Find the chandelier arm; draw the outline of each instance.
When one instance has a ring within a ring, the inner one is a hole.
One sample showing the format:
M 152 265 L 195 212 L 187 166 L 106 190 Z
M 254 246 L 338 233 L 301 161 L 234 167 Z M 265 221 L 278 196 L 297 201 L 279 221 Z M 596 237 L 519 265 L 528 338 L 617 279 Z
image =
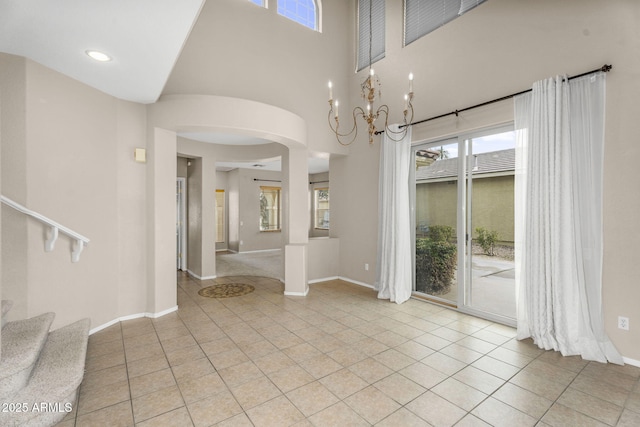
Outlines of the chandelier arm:
M 376 118 L 380 116 L 381 113 L 384 113 L 385 118 L 384 123 L 384 127 L 382 128 L 386 131 L 388 127 L 389 107 L 385 104 L 383 104 L 377 109 L 376 114 Z
M 365 116 L 364 110 L 360 107 L 355 107 L 352 113 L 353 121 L 353 127 L 349 132 L 345 133 L 340 133 L 338 129 L 339 129 L 339 120 L 334 116 L 336 124 L 335 129 L 332 124 L 331 119 L 333 112 L 333 106 L 332 104 L 328 116 L 328 121 L 331 129 L 336 136 L 337 141 L 343 146 L 347 146 L 353 143 L 357 137 L 358 132 L 357 125 L 357 116 L 359 115 L 364 118 Z M 353 134 L 353 137 L 347 142 L 343 142 L 340 138 L 346 138 Z
M 406 135 L 407 131 L 407 122 L 406 111 L 404 114 L 404 125 L 400 127 L 400 131 L 393 131 L 388 125 L 389 108 L 386 104 L 382 104 L 378 109 L 376 113 L 379 116 L 381 112 L 385 114 L 385 124 L 384 131 L 387 135 L 388 138 L 395 142 L 399 142 L 403 140 Z M 409 103 L 409 107 L 411 109 L 413 117 L 413 108 Z M 411 120 L 408 122 L 411 123 Z

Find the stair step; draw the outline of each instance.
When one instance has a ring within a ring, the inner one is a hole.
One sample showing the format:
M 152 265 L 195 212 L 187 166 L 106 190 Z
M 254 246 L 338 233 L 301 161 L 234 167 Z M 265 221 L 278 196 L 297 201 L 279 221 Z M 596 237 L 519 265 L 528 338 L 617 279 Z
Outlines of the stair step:
M 89 319 L 83 319 L 74 323 L 54 331 L 50 333 L 27 386 L 11 397 L 10 402 L 19 402 L 28 411 L 24 412 L 0 412 L 0 426 L 41 426 L 54 425 L 63 419 L 73 408 L 76 398 L 77 390 L 83 379 L 90 321 Z
M 2 330 L 0 369 L 0 401 L 7 401 L 3 399 L 16 393 L 27 384 L 30 375 L 48 336 L 50 326 L 55 316 L 54 313 L 46 313 L 36 317 L 18 321 L 8 322 Z
M 8 312 L 9 312 L 13 305 L 13 301 L 11 300 L 2 300 L 1 303 L 1 327 L 4 327 L 6 323 L 5 321 L 5 317 Z

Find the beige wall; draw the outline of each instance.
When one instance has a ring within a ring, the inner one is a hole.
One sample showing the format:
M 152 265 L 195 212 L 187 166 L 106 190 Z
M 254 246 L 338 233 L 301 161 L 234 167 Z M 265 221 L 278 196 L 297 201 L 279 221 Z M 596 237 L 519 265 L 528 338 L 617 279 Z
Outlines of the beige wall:
M 278 15 L 276 7 L 262 8 L 245 1 L 231 0 L 216 0 L 206 2 L 183 50 L 164 89 L 164 94 L 208 94 L 254 100 L 281 108 L 299 115 L 308 125 L 308 148 L 314 151 L 344 153 L 349 151 L 337 144 L 332 144 L 332 135 L 327 125 L 327 81 L 332 80 L 337 88 L 336 95 L 344 106 L 348 107 L 348 78 L 351 73 L 351 44 L 345 41 L 352 37 L 351 21 L 348 12 L 349 2 L 342 0 L 322 0 L 323 28 L 320 34 Z M 251 112 L 246 112 L 239 117 L 249 119 Z M 237 26 L 242 22 L 242 30 Z
M 240 193 L 238 176 L 240 171 L 236 169 L 229 172 L 227 176 L 227 187 L 228 193 L 227 197 L 228 205 L 228 248 L 235 252 L 239 252 L 239 241 L 240 243 L 239 232 L 240 227 L 239 222 L 240 216 L 239 211 L 240 207 L 239 198 Z
M 431 117 L 529 88 L 534 81 L 558 74 L 574 75 L 597 68 L 606 63 L 613 64 L 613 71 L 607 75 L 606 142 L 604 165 L 604 252 L 603 293 L 605 326 L 614 343 L 624 356 L 640 361 L 640 326 L 640 315 L 635 302 L 640 300 L 640 288 L 634 285 L 640 280 L 639 250 L 637 243 L 640 237 L 634 218 L 640 206 L 640 193 L 628 190 L 640 184 L 635 165 L 640 155 L 640 146 L 634 143 L 640 133 L 639 107 L 635 96 L 640 90 L 640 40 L 637 36 L 637 26 L 640 19 L 640 3 L 633 0 L 616 1 L 596 0 L 559 2 L 555 1 L 492 0 L 402 49 L 402 2 L 386 2 L 387 12 L 386 57 L 374 65 L 383 85 L 383 95 L 393 111 L 399 111 L 401 95 L 406 89 L 406 75 L 411 71 L 415 76 L 414 82 L 416 119 Z M 375 275 L 363 269 L 363 262 L 375 263 L 377 215 L 378 144 L 370 148 L 363 135 L 351 148 L 351 155 L 331 161 L 332 197 L 332 232 L 336 232 L 341 244 L 341 274 L 372 285 Z M 413 141 L 427 140 L 513 120 L 513 103 L 508 101 L 485 108 L 416 126 L 413 131 Z M 357 84 L 365 77 L 362 72 L 350 79 L 353 104 L 357 103 Z M 617 330 L 617 315 L 629 316 L 631 331 Z
M 176 223 L 177 219 L 176 210 L 176 133 L 169 130 L 147 126 L 147 147 L 149 158 L 146 173 L 146 186 L 147 210 L 145 220 L 147 235 L 146 251 L 147 255 L 146 312 L 153 316 L 158 316 L 177 309 L 176 250 Z
M 26 108 L 26 59 L 0 54 L 0 127 L 2 137 L 1 154 L 2 195 L 22 204 L 26 203 L 26 116 L 24 112 Z M 13 300 L 13 307 L 7 319 L 22 318 L 26 316 L 28 307 L 27 288 L 25 281 L 27 274 L 27 242 L 25 238 L 27 231 L 27 218 L 14 210 L 2 205 L 2 245 L 5 249 L 10 247 L 12 251 L 2 250 L 2 298 Z
M 188 159 L 183 157 L 177 157 L 177 177 L 187 178 L 188 174 Z
M 239 206 L 238 210 L 239 220 L 238 228 L 239 252 L 245 252 L 276 249 L 281 249 L 284 243 L 282 231 L 264 232 L 259 230 L 260 209 L 259 196 L 261 186 L 276 187 L 281 188 L 281 195 L 285 194 L 282 188 L 282 173 L 280 172 L 239 169 L 237 174 L 238 184 L 238 188 Z
M 10 144 L 2 144 L 2 172 L 10 175 L 3 181 L 2 192 L 18 202 L 75 230 L 91 239 L 89 246 L 84 250 L 79 263 L 70 263 L 71 240 L 64 236 L 59 237 L 53 252 L 44 252 L 44 237 L 47 230 L 40 223 L 11 212 L 3 216 L 3 229 L 12 231 L 3 234 L 3 246 L 16 249 L 4 252 L 2 276 L 3 298 L 16 300 L 16 309 L 11 312 L 12 319 L 34 316 L 46 311 L 56 311 L 54 328 L 84 317 L 91 317 L 93 328 L 123 315 L 146 312 L 147 308 L 146 290 L 145 242 L 145 165 L 133 162 L 133 147 L 145 147 L 145 107 L 117 100 L 28 60 L 0 54 L 4 88 L 12 88 L 6 93 L 16 97 L 11 104 L 2 106 L 2 115 L 16 120 L 12 123 L 3 120 L 3 136 L 15 135 Z
M 202 277 L 202 249 L 203 251 L 202 227 L 201 223 L 202 219 L 203 166 L 202 158 L 193 158 L 188 169 L 187 180 L 187 255 L 187 270 L 198 277 Z

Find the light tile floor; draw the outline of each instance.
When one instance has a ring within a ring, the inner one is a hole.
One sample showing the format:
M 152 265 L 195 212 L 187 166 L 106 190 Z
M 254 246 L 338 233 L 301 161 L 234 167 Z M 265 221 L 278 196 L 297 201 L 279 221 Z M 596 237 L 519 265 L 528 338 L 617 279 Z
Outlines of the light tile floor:
M 373 290 L 337 280 L 312 285 L 308 297 L 284 297 L 282 284 L 274 279 L 247 277 L 241 279 L 256 286 L 255 293 L 228 299 L 210 299 L 198 296 L 197 290 L 213 281 L 199 283 L 179 273 L 178 311 L 157 319 L 140 318 L 117 324 L 90 336 L 85 375 L 76 406 L 59 426 L 213 426 L 429 426 L 489 426 L 640 426 L 640 369 L 630 366 L 605 365 L 540 350 L 529 341 L 516 341 L 513 329 L 414 299 L 400 305 L 377 299 Z M 240 281 L 236 278 L 223 278 L 217 282 Z

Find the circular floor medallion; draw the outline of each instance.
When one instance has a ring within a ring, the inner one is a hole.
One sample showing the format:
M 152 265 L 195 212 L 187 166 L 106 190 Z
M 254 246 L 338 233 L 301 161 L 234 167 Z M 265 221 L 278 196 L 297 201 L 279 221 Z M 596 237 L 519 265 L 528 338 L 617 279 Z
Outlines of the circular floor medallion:
M 198 294 L 204 297 L 213 298 L 227 298 L 245 295 L 250 293 L 254 291 L 255 287 L 251 285 L 242 283 L 229 283 L 227 284 L 219 284 L 207 287 L 202 289 L 198 291 Z

